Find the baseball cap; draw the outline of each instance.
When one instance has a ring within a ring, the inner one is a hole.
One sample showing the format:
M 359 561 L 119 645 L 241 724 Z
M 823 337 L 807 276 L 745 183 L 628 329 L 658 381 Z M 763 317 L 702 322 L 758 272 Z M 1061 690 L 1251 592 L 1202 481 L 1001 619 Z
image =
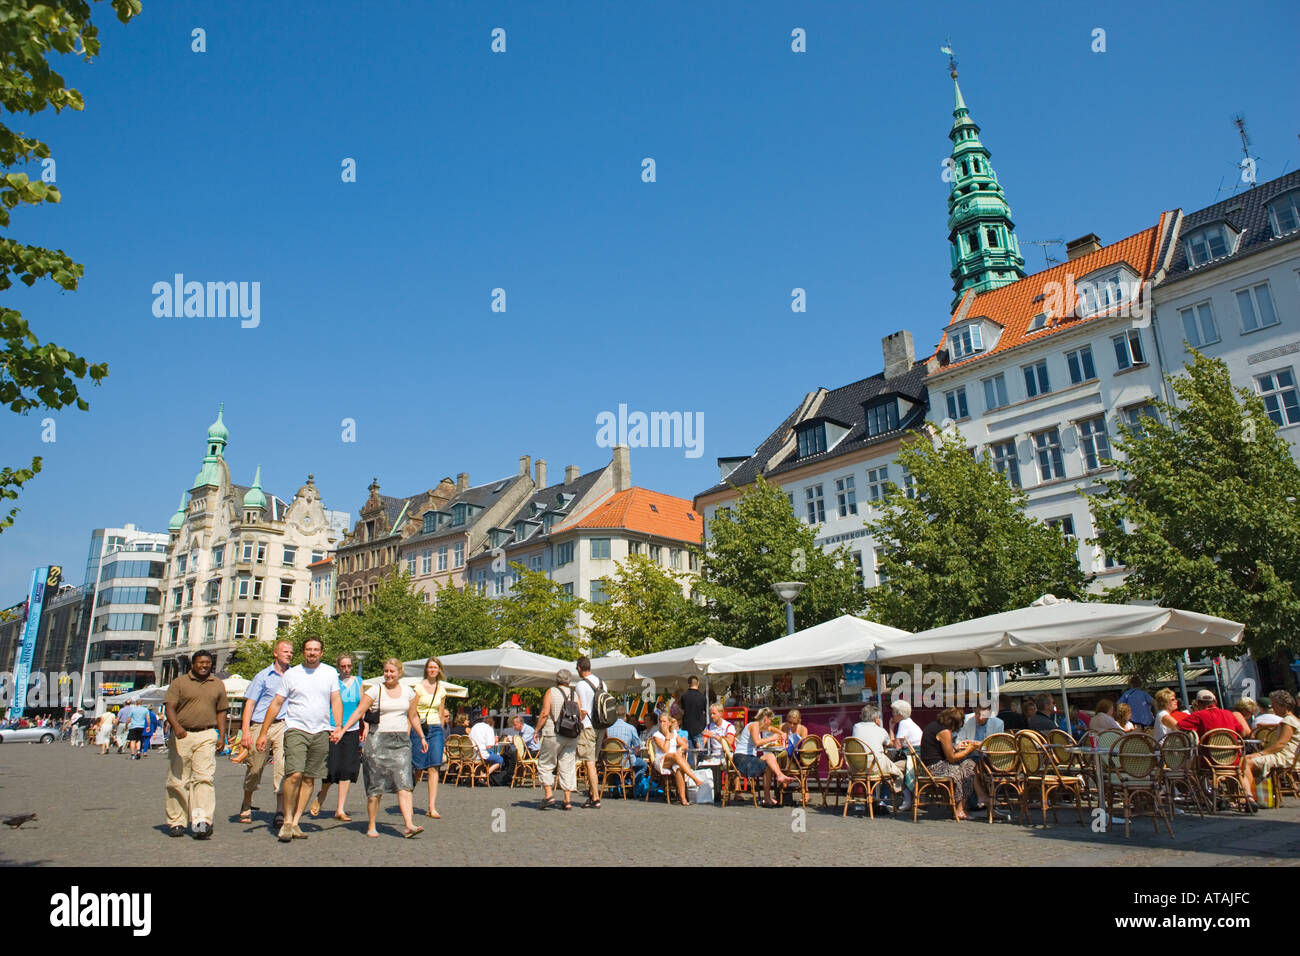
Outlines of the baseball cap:
M 1215 703 L 1216 701 L 1215 695 L 1207 689 L 1203 689 L 1197 692 L 1196 699 L 1199 702 Z

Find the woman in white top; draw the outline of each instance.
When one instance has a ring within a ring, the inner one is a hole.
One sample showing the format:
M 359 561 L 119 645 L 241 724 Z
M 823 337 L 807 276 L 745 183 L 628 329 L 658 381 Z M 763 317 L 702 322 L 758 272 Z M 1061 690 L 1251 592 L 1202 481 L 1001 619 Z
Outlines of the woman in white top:
M 404 837 L 410 838 L 423 831 L 423 827 L 415 825 L 412 817 L 413 789 L 412 753 L 408 728 L 418 736 L 423 750 L 427 751 L 428 743 L 424 737 L 419 718 L 415 691 L 399 682 L 404 665 L 397 657 L 384 661 L 382 686 L 367 685 L 357 706 L 344 722 L 343 727 L 331 732 L 331 740 L 336 742 L 363 713 L 367 713 L 373 727 L 364 744 L 363 764 L 368 816 L 367 837 L 377 837 L 376 820 L 381 794 L 395 792 L 405 825 Z M 369 713 L 374 708 L 378 713 Z
M 891 734 L 894 746 L 901 747 L 905 743 L 910 744 L 914 749 L 920 747 L 923 735 L 923 731 L 917 723 L 911 719 L 912 709 L 909 702 L 900 698 L 892 701 L 890 707 L 894 719 L 891 723 Z
M 686 738 L 679 737 L 673 725 L 673 720 L 669 712 L 665 711 L 659 716 L 659 728 L 650 736 L 654 749 L 654 762 L 656 771 L 661 775 L 673 775 L 680 801 L 683 806 L 687 805 L 685 778 L 689 776 L 698 788 L 700 780 L 692 770 L 683 752 L 683 746 L 689 746 Z
M 1178 700 L 1176 694 L 1170 689 L 1166 688 L 1158 691 L 1154 696 L 1158 710 L 1152 729 L 1152 736 L 1156 743 L 1161 743 L 1166 735 L 1170 732 L 1178 729 L 1177 718 L 1173 715 L 1178 709 Z
M 101 755 L 106 755 L 112 742 L 112 735 L 115 718 L 112 712 L 106 711 L 99 719 L 97 732 L 95 740 L 101 747 Z
M 764 752 L 764 748 L 785 747 L 785 737 L 781 732 L 772 730 L 773 711 L 765 706 L 755 714 L 755 720 L 745 725 L 741 733 L 736 739 L 736 751 L 733 762 L 738 772 L 749 779 L 757 779 L 761 774 L 764 787 L 764 806 L 771 807 L 779 806 L 771 797 L 771 785 L 774 779 L 780 787 L 797 781 L 781 772 L 775 753 L 770 750 Z

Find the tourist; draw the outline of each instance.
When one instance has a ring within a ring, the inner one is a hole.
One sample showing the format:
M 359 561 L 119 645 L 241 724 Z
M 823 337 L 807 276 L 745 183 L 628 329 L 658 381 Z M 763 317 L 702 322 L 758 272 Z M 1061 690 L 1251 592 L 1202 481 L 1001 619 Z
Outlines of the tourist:
M 1300 721 L 1293 712 L 1296 705 L 1295 698 L 1285 690 L 1277 690 L 1269 695 L 1272 715 L 1277 717 L 1277 733 L 1272 742 L 1246 759 L 1243 771 L 1245 793 L 1248 799 L 1248 808 L 1253 812 L 1257 812 L 1258 806 L 1255 800 L 1255 774 L 1266 775 L 1270 770 L 1280 768 L 1287 769 L 1293 766 L 1300 741 Z
M 906 745 L 916 748 L 920 746 L 923 736 L 922 728 L 911 718 L 912 708 L 909 702 L 900 698 L 891 702 L 890 706 L 892 717 L 890 730 L 893 746 L 900 748 Z
M 281 842 L 308 838 L 298 824 L 313 791 L 315 781 L 326 775 L 330 739 L 331 712 L 335 728 L 341 726 L 342 706 L 338 686 L 339 676 L 335 667 L 322 663 L 323 643 L 319 637 L 309 636 L 302 642 L 303 663 L 290 668 L 283 676 L 278 690 L 267 711 L 266 719 L 256 741 L 256 750 L 264 752 L 267 746 L 268 730 L 283 708 L 285 717 L 284 744 L 285 759 L 283 788 L 284 794 L 285 821 L 276 835 Z
M 653 735 L 655 769 L 660 776 L 672 775 L 680 801 L 683 806 L 687 805 L 685 777 L 690 777 L 698 788 L 701 782 L 683 755 L 684 745 L 689 748 L 688 737 L 679 737 L 674 727 L 674 721 L 668 713 L 660 714 L 660 727 Z
M 898 793 L 902 788 L 906 766 L 906 760 L 892 761 L 885 752 L 890 745 L 890 734 L 883 728 L 879 708 L 873 704 L 867 704 L 861 708 L 859 722 L 855 723 L 852 729 L 851 737 L 861 741 L 871 753 L 880 772 L 888 776 L 888 782 L 893 792 Z M 877 798 L 877 804 L 883 806 L 883 802 Z
M 1162 742 L 1164 738 L 1170 731 L 1178 729 L 1178 720 L 1187 715 L 1178 710 L 1178 698 L 1173 690 L 1166 688 L 1160 690 L 1153 696 L 1157 710 L 1152 727 L 1152 736 L 1157 743 Z
M 599 809 L 601 805 L 599 784 L 597 776 L 596 759 L 601 739 L 601 729 L 594 726 L 591 716 L 597 694 L 605 690 L 605 685 L 601 679 L 592 675 L 590 659 L 584 655 L 576 661 L 579 680 L 575 686 L 582 717 L 583 728 L 577 742 L 577 759 L 583 763 L 587 775 L 589 795 L 582 807 Z
M 682 715 L 681 722 L 687 733 L 689 741 L 689 757 L 691 765 L 695 766 L 703 746 L 702 735 L 708 721 L 708 703 L 706 697 L 699 689 L 699 677 L 691 676 L 688 680 L 688 688 L 682 697 Z
M 1046 740 L 1052 730 L 1059 729 L 1054 717 L 1056 712 L 1055 701 L 1051 695 L 1045 693 L 1036 696 L 1033 716 L 1027 719 L 1027 728 L 1036 732 Z
M 205 840 L 211 838 L 215 804 L 214 778 L 216 767 L 216 743 L 226 735 L 228 700 L 224 685 L 212 675 L 213 658 L 210 652 L 200 649 L 192 656 L 189 671 L 170 682 L 166 696 L 166 717 L 171 730 L 165 809 L 169 837 L 182 837 L 188 825 L 196 839 Z
M 490 783 L 488 777 L 503 761 L 496 748 L 497 741 L 491 717 L 485 714 L 470 730 L 468 736 L 476 751 L 479 759 L 485 764 L 485 783 Z
M 1141 680 L 1139 676 L 1135 675 L 1130 678 L 1130 687 L 1119 697 L 1118 705 L 1128 705 L 1131 712 L 1131 720 L 1134 727 L 1148 732 L 1155 722 L 1156 702 L 1152 696 L 1143 689 Z
M 285 762 L 284 747 L 284 716 L 269 724 L 266 719 L 268 711 L 279 690 L 283 676 L 289 669 L 293 654 L 293 643 L 286 639 L 277 639 L 272 648 L 272 663 L 258 672 L 245 690 L 241 724 L 240 741 L 247 750 L 243 799 L 239 814 L 239 823 L 252 824 L 252 798 L 259 787 L 267 761 L 271 760 L 273 788 L 277 804 L 272 827 L 278 832 L 285 822 L 285 808 L 283 784 Z M 266 736 L 267 746 L 259 750 L 256 744 L 259 736 Z
M 1130 705 L 1124 703 L 1116 704 L 1115 711 L 1115 720 L 1123 731 L 1127 733 L 1134 731 L 1134 725 L 1131 719 L 1131 709 Z
M 1239 715 L 1219 707 L 1214 693 L 1207 689 L 1201 689 L 1197 693 L 1193 711 L 1178 721 L 1179 729 L 1190 731 L 1199 739 L 1206 731 L 1214 729 L 1225 729 L 1240 733 Z
M 1278 724 L 1283 722 L 1283 717 L 1279 716 L 1273 709 L 1264 710 L 1257 704 L 1255 704 L 1255 715 L 1252 721 L 1252 728 L 1256 729 L 1261 726 L 1269 726 Z M 1272 696 L 1270 694 L 1270 705 Z
M 808 728 L 801 722 L 801 712 L 797 709 L 792 709 L 786 715 L 786 719 L 779 725 L 780 732 L 785 735 L 785 745 L 789 756 L 793 757 L 797 751 L 799 744 L 808 734 Z
M 1024 729 L 1031 729 L 1029 723 L 1037 713 L 1037 706 L 1032 698 L 1025 698 L 1022 703 L 1021 710 L 1026 725 Z
M 736 732 L 734 725 L 725 718 L 722 705 L 714 704 L 709 706 L 709 722 L 701 735 L 704 746 L 704 765 L 708 766 L 714 778 L 714 786 L 715 802 L 720 802 L 722 794 L 723 747 L 722 740 L 734 751 Z
M 433 656 L 425 661 L 422 679 L 415 687 L 417 706 L 422 726 L 420 736 L 413 732 L 409 736 L 413 770 L 417 776 L 422 773 L 426 781 L 428 800 L 426 817 L 440 819 L 436 804 L 441 765 L 444 759 L 444 726 L 449 718 L 445 703 L 446 689 L 441 661 Z M 427 748 L 421 748 L 421 739 L 427 744 Z M 468 735 L 467 725 L 462 730 Z M 457 715 L 468 721 L 465 715 Z
M 1254 721 L 1260 709 L 1255 700 L 1248 696 L 1244 696 L 1234 704 L 1232 710 L 1239 718 L 1239 731 L 1243 737 L 1250 737 L 1253 733 Z
M 1008 696 L 1005 700 L 1005 707 L 997 712 L 997 717 L 1002 723 L 1006 732 L 1013 732 L 1027 728 L 1027 723 L 1025 718 L 1016 708 L 1014 699 Z
M 606 737 L 622 742 L 627 752 L 626 762 L 622 766 L 633 768 L 634 773 L 634 781 L 647 773 L 647 763 L 639 754 L 641 743 L 636 730 L 626 719 L 627 709 L 625 705 L 619 704 L 616 709 L 617 719 L 606 730 Z
M 98 718 L 98 728 L 96 733 L 95 742 L 101 746 L 101 755 L 107 754 L 112 741 L 115 722 L 115 716 L 111 711 L 106 711 Z
M 345 813 L 345 802 L 351 783 L 356 782 L 361 762 L 361 751 L 367 731 L 366 721 L 360 721 L 357 728 L 346 731 L 337 743 L 331 739 L 327 760 L 327 772 L 318 794 L 309 807 L 310 816 L 316 817 L 324 804 L 332 784 L 338 784 L 337 808 L 332 818 L 341 822 L 351 822 L 351 818 Z M 353 662 L 350 655 L 344 654 L 337 659 L 337 668 L 339 672 L 339 690 L 343 713 L 348 714 L 358 706 L 363 689 L 360 679 L 353 674 Z M 332 730 L 335 725 L 331 713 L 330 725 Z
M 122 755 L 128 746 L 130 726 L 129 721 L 133 704 L 129 703 L 124 707 L 120 708 L 117 717 L 115 728 L 115 740 L 117 753 Z
M 535 756 L 540 747 L 540 743 L 532 726 L 528 724 L 522 715 L 515 715 L 512 719 L 512 726 L 515 736 L 519 736 L 523 740 L 525 747 L 529 753 Z M 622 712 L 626 713 L 625 707 Z
M 69 726 L 71 729 L 70 742 L 70 746 L 74 747 L 85 746 L 86 729 L 83 724 L 84 713 L 79 706 L 69 719 Z
M 918 752 L 921 761 L 934 776 L 953 779 L 956 793 L 955 814 L 958 820 L 968 820 L 965 805 L 974 789 L 982 807 L 988 800 L 977 774 L 977 761 L 965 759 L 977 752 L 980 745 L 971 739 L 954 747 L 953 734 L 962 727 L 963 717 L 961 710 L 955 707 L 944 710 L 924 729 L 922 742 Z
M 558 735 L 557 725 L 564 703 L 570 700 L 577 702 L 576 694 L 570 686 L 571 674 L 566 668 L 556 672 L 556 684 L 547 690 L 542 700 L 535 730 L 541 741 L 538 759 L 538 770 L 545 795 L 539 809 L 555 808 L 554 793 L 558 773 L 558 783 L 565 795 L 562 806 L 564 810 L 571 810 L 572 794 L 576 787 L 577 738 Z
M 762 776 L 765 807 L 775 807 L 779 804 L 771 798 L 772 784 L 774 779 L 778 786 L 783 786 L 796 782 L 794 778 L 785 775 L 780 768 L 774 753 L 770 751 L 764 752 L 764 748 L 783 746 L 785 741 L 782 733 L 772 731 L 773 711 L 765 706 L 757 712 L 754 720 L 746 724 L 736 740 L 733 761 L 737 771 L 743 776 L 754 781 Z
M 119 715 L 119 719 L 126 721 L 128 728 L 128 747 L 130 759 L 136 760 L 140 759 L 140 746 L 148 723 L 149 712 L 143 705 L 132 702 L 123 712 L 126 716 Z
M 404 823 L 404 837 L 409 839 L 424 831 L 413 821 L 413 795 L 414 783 L 410 735 L 414 734 L 427 747 L 427 743 L 422 739 L 423 727 L 417 707 L 417 691 L 400 683 L 404 664 L 397 658 L 389 658 L 383 663 L 382 679 L 366 686 L 358 703 L 352 711 L 330 735 L 332 742 L 339 741 L 364 712 L 371 727 L 364 742 L 364 784 L 367 797 L 368 837 L 378 838 L 376 823 L 382 793 L 395 793 Z
M 977 704 L 971 717 L 965 720 L 957 738 L 958 742 L 969 741 L 982 742 L 988 735 L 1004 733 L 1004 724 L 998 717 L 992 716 L 992 707 Z
M 1094 714 L 1089 725 L 1089 730 L 1094 733 L 1100 733 L 1110 731 L 1123 732 L 1123 726 L 1115 719 L 1113 702 L 1106 697 L 1097 702 Z

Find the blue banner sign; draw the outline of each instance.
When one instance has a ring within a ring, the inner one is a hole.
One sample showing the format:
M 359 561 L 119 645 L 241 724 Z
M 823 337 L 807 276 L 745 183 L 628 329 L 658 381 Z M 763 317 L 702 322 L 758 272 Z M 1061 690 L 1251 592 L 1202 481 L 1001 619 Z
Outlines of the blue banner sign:
M 22 644 L 15 671 L 14 680 L 15 703 L 10 707 L 9 715 L 12 720 L 23 716 L 32 660 L 39 631 L 49 568 L 41 567 L 33 571 L 29 591 L 27 619 L 24 628 Z

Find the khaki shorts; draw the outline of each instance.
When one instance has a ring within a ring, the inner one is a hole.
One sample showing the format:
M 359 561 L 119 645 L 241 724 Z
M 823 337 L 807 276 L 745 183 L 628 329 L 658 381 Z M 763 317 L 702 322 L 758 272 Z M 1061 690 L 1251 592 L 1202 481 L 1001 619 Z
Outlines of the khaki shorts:
M 316 780 L 323 779 L 328 773 L 329 731 L 312 734 L 296 728 L 287 728 L 284 735 L 285 775 L 300 773 L 305 777 Z
M 244 786 L 245 792 L 251 794 L 259 788 L 264 770 L 268 761 L 272 762 L 273 786 L 275 793 L 279 792 L 283 781 L 285 764 L 283 747 L 285 726 L 283 721 L 277 721 L 267 728 L 267 746 L 265 752 L 258 752 L 256 748 L 256 740 L 262 729 L 262 724 L 250 726 L 250 738 L 244 742 L 249 749 Z
M 583 729 L 577 739 L 577 759 L 582 762 L 594 762 L 597 757 L 597 751 L 601 731 L 593 727 Z

